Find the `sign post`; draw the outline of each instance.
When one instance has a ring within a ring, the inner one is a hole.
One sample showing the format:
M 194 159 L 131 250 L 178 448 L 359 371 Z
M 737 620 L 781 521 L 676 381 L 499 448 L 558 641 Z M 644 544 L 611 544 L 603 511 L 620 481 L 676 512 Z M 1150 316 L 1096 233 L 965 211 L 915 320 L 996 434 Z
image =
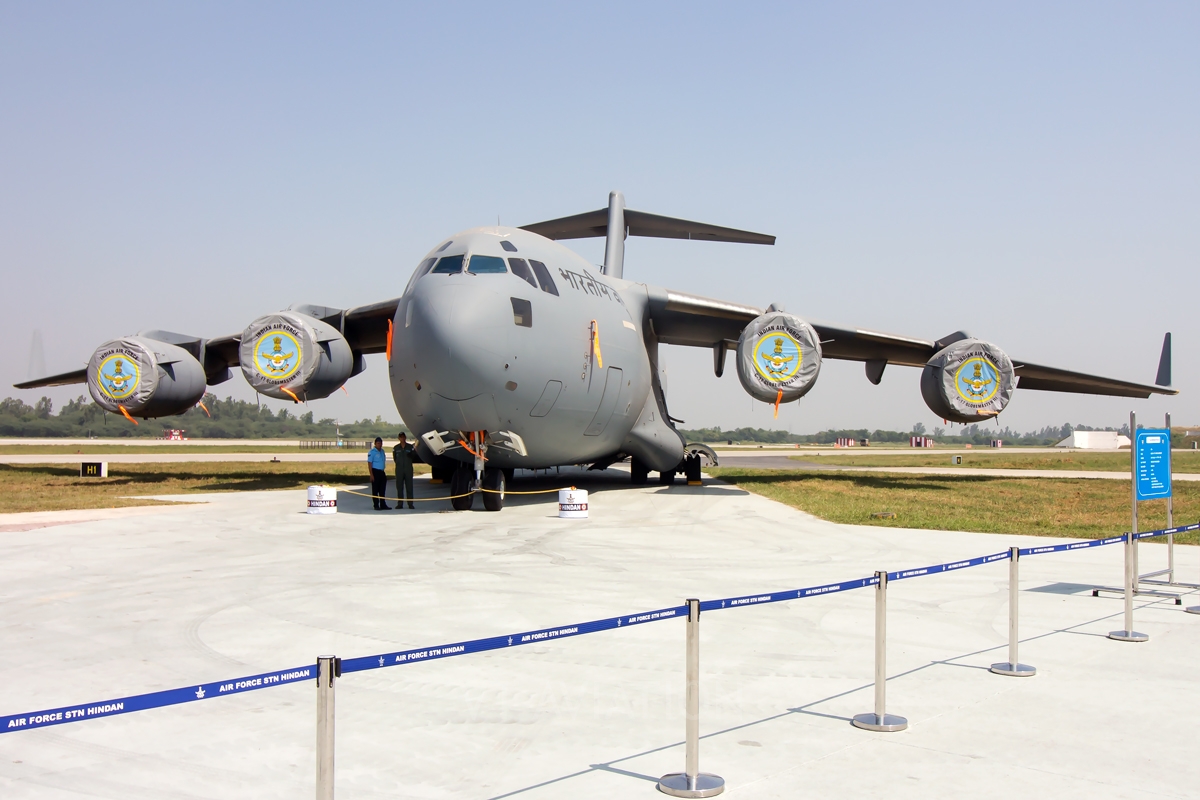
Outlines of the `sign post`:
M 1131 411 L 1129 424 L 1131 436 L 1131 473 L 1132 495 L 1131 530 L 1126 535 L 1124 559 L 1124 629 L 1110 632 L 1108 638 L 1120 641 L 1135 642 L 1148 642 L 1148 635 L 1133 630 L 1133 597 L 1138 579 L 1137 568 L 1136 534 L 1138 530 L 1138 502 L 1141 498 L 1143 486 L 1143 477 L 1139 472 L 1139 452 L 1143 433 L 1136 428 L 1136 413 Z M 1147 489 L 1155 490 L 1155 484 L 1149 475 L 1145 480 Z
M 1093 590 L 1093 596 L 1098 596 L 1100 592 L 1119 592 L 1126 595 L 1127 603 L 1126 631 L 1130 631 L 1132 598 L 1134 594 L 1171 598 L 1178 604 L 1182 603 L 1180 594 L 1141 587 L 1142 583 L 1162 585 L 1176 585 L 1173 580 L 1174 563 L 1173 546 L 1173 535 L 1168 534 L 1168 568 L 1142 575 L 1139 568 L 1138 523 L 1138 502 L 1165 498 L 1167 502 L 1167 527 L 1173 527 L 1170 416 L 1166 416 L 1167 427 L 1159 429 L 1147 428 L 1139 430 L 1136 426 L 1136 413 L 1130 412 L 1131 495 L 1131 531 L 1126 546 L 1126 560 L 1127 574 L 1123 588 L 1098 587 Z M 1133 641 L 1144 641 L 1144 639 L 1124 639 L 1115 635 L 1121 631 L 1110 633 L 1110 638 Z M 1168 575 L 1168 581 L 1150 580 L 1160 575 Z

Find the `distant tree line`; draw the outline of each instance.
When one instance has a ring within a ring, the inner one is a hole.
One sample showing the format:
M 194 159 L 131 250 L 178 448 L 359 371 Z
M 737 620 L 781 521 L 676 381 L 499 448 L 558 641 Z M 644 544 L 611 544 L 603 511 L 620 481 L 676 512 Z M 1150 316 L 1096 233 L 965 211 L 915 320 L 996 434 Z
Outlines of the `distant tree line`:
M 187 438 L 238 439 L 268 439 L 272 438 L 334 440 L 339 430 L 343 438 L 358 439 L 393 436 L 405 426 L 380 418 L 338 423 L 332 418 L 314 419 L 313 412 L 296 413 L 298 409 L 280 408 L 277 413 L 265 406 L 228 397 L 222 400 L 210 393 L 203 398 L 207 413 L 198 406 L 178 416 L 139 421 L 136 426 L 122 417 L 108 414 L 84 395 L 68 402 L 55 414 L 51 399 L 44 397 L 31 406 L 18 399 L 8 398 L 0 401 L 0 436 L 39 438 L 67 437 L 132 438 L 162 438 L 166 429 L 183 429 Z
M 108 414 L 84 395 L 66 403 L 56 414 L 50 398 L 43 397 L 31 406 L 16 398 L 0 399 L 0 437 L 65 438 L 162 438 L 166 429 L 183 429 L 188 438 L 234 439 L 303 439 L 334 440 L 339 430 L 343 438 L 364 439 L 392 435 L 406 427 L 378 417 L 340 424 L 332 418 L 315 419 L 312 411 L 299 414 L 285 406 L 276 412 L 261 404 L 206 394 L 203 401 L 209 413 L 197 406 L 178 416 L 142 421 L 136 426 L 121 417 Z M 1094 428 L 1084 425 L 1049 426 L 1025 433 L 986 424 L 927 430 L 922 423 L 916 423 L 909 432 L 859 429 L 826 430 L 815 434 L 793 434 L 786 431 L 744 427 L 728 430 L 719 428 L 679 429 L 689 442 L 785 444 L 833 444 L 840 438 L 867 439 L 876 443 L 904 443 L 912 436 L 929 436 L 939 443 L 985 445 L 998 438 L 1006 445 L 1044 446 L 1056 444 L 1074 431 L 1107 430 L 1129 435 L 1128 424 L 1118 428 Z M 1190 447 L 1200 431 L 1173 430 L 1173 447 Z

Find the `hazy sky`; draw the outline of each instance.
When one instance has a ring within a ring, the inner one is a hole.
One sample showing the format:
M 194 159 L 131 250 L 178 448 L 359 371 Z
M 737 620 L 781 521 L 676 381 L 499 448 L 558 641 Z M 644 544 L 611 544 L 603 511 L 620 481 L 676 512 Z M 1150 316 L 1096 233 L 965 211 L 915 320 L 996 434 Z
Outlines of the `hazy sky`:
M 0 384 L 26 379 L 33 331 L 40 329 L 50 372 L 79 368 L 101 341 L 151 327 L 210 336 L 238 332 L 255 317 L 299 301 L 349 307 L 398 295 L 423 252 L 454 231 L 495 222 L 522 224 L 602 207 L 611 188 L 623 190 L 631 208 L 776 234 L 776 247 L 629 239 L 626 278 L 764 307 L 773 301 L 802 316 L 934 339 L 961 328 L 1002 345 L 1013 358 L 1152 383 L 1163 331 L 1174 332 L 1176 399 L 1136 401 L 1018 391 L 1000 423 L 1023 429 L 1064 422 L 1120 425 L 1132 408 L 1154 423 L 1169 409 L 1177 423 L 1199 424 L 1200 282 L 1200 4 L 1182 3 L 575 4 L 28 3 L 0 1 L 0 266 L 6 303 L 0 325 Z M 717 381 L 707 350 L 664 347 L 670 409 L 690 426 L 778 425 L 800 433 L 845 426 L 906 429 L 914 423 L 941 424 L 919 399 L 919 370 L 889 367 L 879 387 L 868 384 L 860 364 L 827 361 L 816 389 L 773 421 L 769 409 L 744 395 L 732 368 Z M 381 355 L 341 395 L 311 404 L 317 416 L 397 418 Z M 240 373 L 216 392 L 254 398 Z M 602 261 L 602 241 L 572 244 L 594 262 Z M 49 392 L 59 402 L 87 390 L 81 386 Z M 0 391 L 32 402 L 44 392 Z

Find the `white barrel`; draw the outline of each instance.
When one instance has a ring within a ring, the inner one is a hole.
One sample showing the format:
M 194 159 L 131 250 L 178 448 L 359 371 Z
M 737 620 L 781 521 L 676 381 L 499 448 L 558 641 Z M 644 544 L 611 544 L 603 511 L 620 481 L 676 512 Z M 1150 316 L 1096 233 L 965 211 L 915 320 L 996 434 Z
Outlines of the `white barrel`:
M 559 518 L 574 519 L 588 519 L 588 491 L 574 488 L 559 490 L 558 496 L 559 508 Z
M 329 486 L 319 485 L 308 487 L 307 496 L 307 514 L 337 514 L 337 491 Z

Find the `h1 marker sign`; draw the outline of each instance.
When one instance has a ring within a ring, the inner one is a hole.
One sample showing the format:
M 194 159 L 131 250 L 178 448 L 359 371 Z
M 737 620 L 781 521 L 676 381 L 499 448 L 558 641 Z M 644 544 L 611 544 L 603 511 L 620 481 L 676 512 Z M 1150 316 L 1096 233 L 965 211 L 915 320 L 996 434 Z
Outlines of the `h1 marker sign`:
M 1170 429 L 1141 429 L 1136 431 L 1133 445 L 1135 449 L 1135 488 L 1137 501 L 1167 498 L 1172 496 L 1170 437 Z

